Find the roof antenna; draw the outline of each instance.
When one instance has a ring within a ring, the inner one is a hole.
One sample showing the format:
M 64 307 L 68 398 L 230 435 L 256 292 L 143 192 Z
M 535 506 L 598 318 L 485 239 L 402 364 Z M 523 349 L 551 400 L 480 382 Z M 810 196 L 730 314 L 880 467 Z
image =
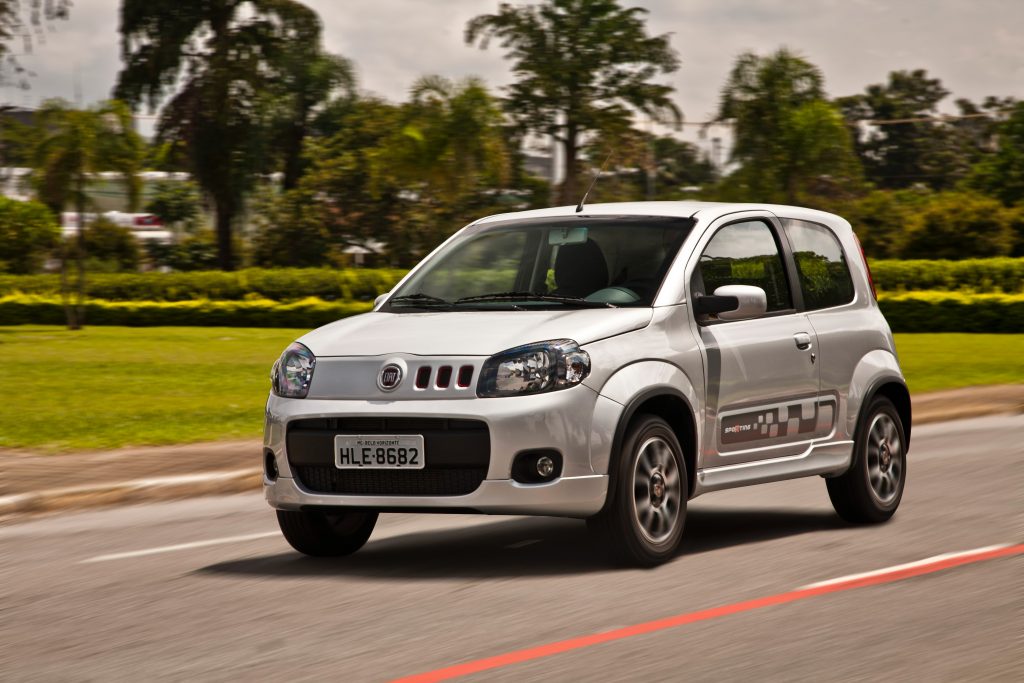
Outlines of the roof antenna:
M 575 212 L 578 213 L 582 212 L 585 203 L 591 191 L 594 187 L 598 179 L 604 171 L 608 162 L 612 156 L 612 152 L 609 153 L 591 182 L 576 208 Z

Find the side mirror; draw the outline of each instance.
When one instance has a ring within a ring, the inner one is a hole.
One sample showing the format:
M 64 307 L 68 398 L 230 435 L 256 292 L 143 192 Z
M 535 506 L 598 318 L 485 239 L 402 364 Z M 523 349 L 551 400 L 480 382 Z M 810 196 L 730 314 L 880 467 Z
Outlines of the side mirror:
M 698 296 L 694 301 L 694 310 L 697 315 L 717 315 L 718 319 L 731 321 L 755 318 L 764 315 L 767 309 L 767 298 L 763 289 L 754 286 L 740 285 L 728 285 L 717 288 L 713 295 Z
M 390 295 L 390 292 L 385 292 L 385 293 L 378 295 L 374 300 L 373 307 L 375 311 Z

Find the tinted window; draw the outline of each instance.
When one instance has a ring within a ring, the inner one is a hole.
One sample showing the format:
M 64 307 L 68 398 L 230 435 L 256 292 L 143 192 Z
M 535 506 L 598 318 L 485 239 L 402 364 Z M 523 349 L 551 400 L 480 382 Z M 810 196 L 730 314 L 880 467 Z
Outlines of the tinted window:
M 806 308 L 810 310 L 837 306 L 851 302 L 855 296 L 850 272 L 841 246 L 835 235 L 826 227 L 800 220 L 784 220 L 784 226 L 793 251 Z
M 709 243 L 701 257 L 699 267 L 704 293 L 713 294 L 717 288 L 727 285 L 749 285 L 763 288 L 767 297 L 767 308 L 769 312 L 792 308 L 790 292 L 781 256 L 773 234 L 767 225 L 758 221 L 731 224 L 718 231 Z

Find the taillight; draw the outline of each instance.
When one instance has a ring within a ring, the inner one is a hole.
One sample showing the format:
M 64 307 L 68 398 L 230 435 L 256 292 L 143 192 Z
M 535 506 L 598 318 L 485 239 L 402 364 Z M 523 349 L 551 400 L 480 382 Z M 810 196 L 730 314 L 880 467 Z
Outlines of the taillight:
M 869 283 L 874 298 L 877 302 L 877 293 L 870 267 L 859 239 L 855 232 L 854 235 L 855 239 L 868 277 Z

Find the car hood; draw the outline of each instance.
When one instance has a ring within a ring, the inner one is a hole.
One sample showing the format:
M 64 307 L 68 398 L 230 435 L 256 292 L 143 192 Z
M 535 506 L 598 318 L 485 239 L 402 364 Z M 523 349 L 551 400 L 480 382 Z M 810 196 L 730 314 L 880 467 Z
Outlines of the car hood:
M 343 319 L 312 331 L 299 339 L 318 357 L 343 356 L 375 356 L 388 354 L 486 356 L 523 344 L 554 339 L 568 338 L 583 344 L 645 327 L 652 320 L 653 308 L 603 308 L 597 309 L 527 311 L 470 311 L 403 313 L 372 312 Z

